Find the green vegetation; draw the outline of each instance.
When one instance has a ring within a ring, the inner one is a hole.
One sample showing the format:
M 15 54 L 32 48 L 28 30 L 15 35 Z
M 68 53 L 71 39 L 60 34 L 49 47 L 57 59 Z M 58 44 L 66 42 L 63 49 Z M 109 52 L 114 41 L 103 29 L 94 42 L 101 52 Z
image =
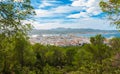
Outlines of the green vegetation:
M 7 0 L 0 2 L 0 74 L 119 74 L 120 72 L 120 46 L 120 38 L 115 38 L 111 39 L 108 45 L 103 43 L 105 38 L 100 35 L 94 36 L 96 37 L 91 37 L 90 42 L 91 40 L 91 44 L 84 44 L 84 46 L 71 46 L 67 47 L 51 46 L 49 45 L 45 46 L 37 43 L 32 45 L 28 40 L 27 33 L 27 31 L 31 28 L 30 24 L 28 24 L 24 25 L 21 21 L 26 20 L 30 17 L 27 16 L 30 16 L 34 14 L 33 8 L 30 5 L 30 0 L 24 0 L 24 2 L 15 2 L 12 0 Z
M 34 53 L 31 45 L 28 41 L 27 38 L 27 34 L 28 30 L 32 29 L 31 28 L 31 25 L 29 23 L 25 24 L 21 23 L 25 20 L 29 20 L 27 19 L 30 18 L 31 15 L 34 15 L 33 7 L 30 4 L 30 0 L 23 0 L 23 2 L 20 2 L 16 0 L 17 1 L 11 0 L 1 0 L 0 3 L 0 73 L 3 74 L 15 74 L 13 73 L 20 74 L 24 74 L 25 72 L 29 70 L 29 68 L 25 65 L 32 64 L 34 63 L 33 59 L 35 59 Z
M 70 46 L 66 47 L 52 46 L 49 45 L 45 46 L 37 43 L 32 45 L 27 41 L 23 38 L 17 39 L 17 40 L 13 38 L 14 42 L 12 40 L 12 43 L 8 44 L 7 43 L 6 40 L 2 40 L 1 42 L 1 46 L 4 46 L 5 51 L 1 51 L 3 50 L 1 47 L 0 56 L 0 74 L 119 74 L 120 72 L 120 50 L 119 46 L 120 44 L 120 38 L 114 38 L 110 40 L 109 45 L 104 44 L 103 42 L 105 38 L 100 35 L 98 35 L 94 37 L 91 37 L 91 44 L 86 44 L 83 46 Z M 0 40 L 2 38 L 1 36 Z M 6 46 L 7 45 L 7 48 Z
M 99 4 L 101 8 L 104 13 L 108 14 L 108 18 L 111 20 L 111 24 L 117 25 L 116 26 L 119 30 L 120 28 L 120 0 L 101 0 L 100 4 Z

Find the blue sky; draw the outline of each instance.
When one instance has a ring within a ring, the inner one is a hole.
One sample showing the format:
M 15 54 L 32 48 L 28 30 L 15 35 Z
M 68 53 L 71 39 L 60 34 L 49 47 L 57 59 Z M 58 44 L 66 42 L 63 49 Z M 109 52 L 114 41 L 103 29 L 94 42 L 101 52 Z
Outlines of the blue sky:
M 110 25 L 109 26 L 109 22 L 106 18 L 105 20 L 105 14 L 103 13 L 102 12 L 99 6 L 99 1 L 101 0 L 31 0 L 31 4 L 35 9 L 36 14 L 33 18 L 36 20 L 32 21 L 31 21 L 33 26 L 37 29 L 48 29 L 60 27 L 71 28 L 85 28 L 102 29 L 107 29 L 107 30 L 111 29 L 115 29 L 115 27 L 114 27 Z

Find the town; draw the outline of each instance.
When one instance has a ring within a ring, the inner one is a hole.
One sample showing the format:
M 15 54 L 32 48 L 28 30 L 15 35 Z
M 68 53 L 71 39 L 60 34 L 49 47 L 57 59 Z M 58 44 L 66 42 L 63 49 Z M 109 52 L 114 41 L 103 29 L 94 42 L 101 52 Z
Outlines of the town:
M 30 37 L 30 41 L 32 44 L 37 43 L 39 43 L 45 45 L 49 45 L 62 46 L 83 46 L 81 45 L 86 44 L 90 43 L 90 39 L 88 38 L 82 37 L 78 37 L 73 35 L 63 36 L 46 36 L 42 35 L 44 36 L 38 35 Z

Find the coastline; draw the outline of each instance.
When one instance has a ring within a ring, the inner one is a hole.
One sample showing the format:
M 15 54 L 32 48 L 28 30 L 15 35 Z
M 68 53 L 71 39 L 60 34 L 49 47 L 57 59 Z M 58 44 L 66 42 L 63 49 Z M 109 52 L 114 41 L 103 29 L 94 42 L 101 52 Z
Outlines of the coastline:
M 77 36 L 73 35 L 65 35 L 67 36 L 59 35 L 34 35 L 30 36 L 30 39 L 29 39 L 31 43 L 32 44 L 39 43 L 43 45 L 48 45 L 61 46 L 82 46 L 84 44 L 90 44 L 90 37 Z M 108 44 L 110 39 L 114 38 L 112 37 L 108 38 L 105 38 L 104 43 Z

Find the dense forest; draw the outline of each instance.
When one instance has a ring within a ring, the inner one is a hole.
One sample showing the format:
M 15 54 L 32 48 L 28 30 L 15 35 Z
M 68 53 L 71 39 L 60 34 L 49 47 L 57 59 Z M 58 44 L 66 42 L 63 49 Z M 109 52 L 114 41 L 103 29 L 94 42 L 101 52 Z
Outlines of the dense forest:
M 29 38 L 27 35 L 28 31 L 32 28 L 30 24 L 22 24 L 23 20 L 27 20 L 32 17 L 31 16 L 35 15 L 34 9 L 33 8 L 30 4 L 30 0 L 23 0 L 23 2 L 20 2 L 16 0 L 0 0 L 0 74 L 120 74 L 120 38 L 114 38 L 109 41 L 109 45 L 104 43 L 105 38 L 103 36 L 99 35 L 90 38 L 90 40 L 91 44 L 85 44 L 82 46 L 71 46 L 65 47 L 53 46 L 47 45 L 47 46 L 36 43 L 37 44 L 32 44 L 29 42 Z M 115 24 L 119 29 L 120 25 L 120 19 L 119 15 L 118 15 L 120 11 L 119 6 L 120 8 L 120 0 L 109 0 L 109 2 L 100 2 L 100 6 L 105 13 L 110 15 L 112 23 L 113 24 Z M 112 16 L 115 16 L 116 14 L 117 16 L 112 18 Z
M 110 40 L 109 44 L 105 44 L 104 41 L 105 38 L 100 35 L 98 35 L 94 37 L 91 37 L 90 42 L 91 40 L 91 44 L 85 44 L 82 46 L 70 46 L 66 47 L 52 46 L 49 45 L 45 46 L 38 43 L 31 45 L 29 41 L 22 37 L 19 39 L 11 38 L 12 41 L 10 43 L 6 42 L 8 40 L 1 40 L 1 42 L 0 46 L 2 46 L 0 50 L 0 73 L 3 74 L 119 74 L 120 72 L 120 46 L 120 38 L 114 38 Z M 4 37 L 0 36 L 0 40 L 1 39 Z M 2 49 L 3 48 L 5 49 Z

